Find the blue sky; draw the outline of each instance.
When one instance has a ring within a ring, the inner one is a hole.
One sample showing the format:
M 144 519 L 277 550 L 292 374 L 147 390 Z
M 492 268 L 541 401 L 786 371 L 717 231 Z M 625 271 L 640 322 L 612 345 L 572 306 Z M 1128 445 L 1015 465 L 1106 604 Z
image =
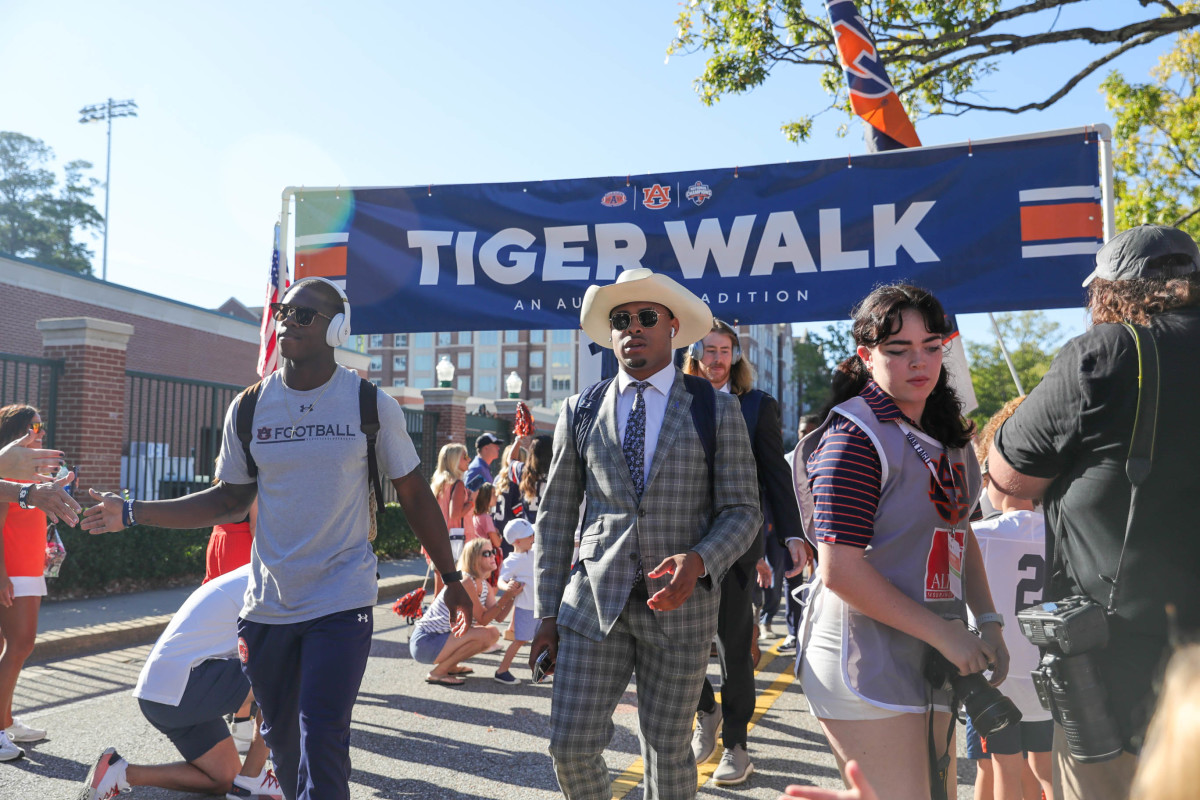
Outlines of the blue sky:
M 552 3 L 272 2 L 200 4 L 7 0 L 0 5 L 0 47 L 9 69 L 0 104 L 0 127 L 42 139 L 56 151 L 58 162 L 87 158 L 104 179 L 104 125 L 78 125 L 78 109 L 109 98 L 137 100 L 139 117 L 114 121 L 109 280 L 211 308 L 232 295 L 249 304 L 260 304 L 281 190 L 288 185 L 408 185 L 563 178 L 666 171 L 832 157 L 864 150 L 856 123 L 846 138 L 836 137 L 839 116 L 822 116 L 813 141 L 796 147 L 779 134 L 780 123 L 826 104 L 815 70 L 780 69 L 763 88 L 707 108 L 697 99 L 691 83 L 704 67 L 702 55 L 665 57 L 680 6 L 673 2 Z M 1096 75 L 1050 111 L 1020 115 L 982 114 L 918 121 L 917 129 L 926 145 L 1108 122 Z M 1088 46 L 1056 46 L 1008 63 L 984 86 L 990 100 L 1028 99 L 1027 87 L 1048 95 L 1081 59 L 1096 57 Z M 1090 0 L 1064 11 L 1057 28 L 1115 18 L 1132 4 L 1118 0 Z M 1168 41 L 1123 57 L 1114 64 L 1133 79 L 1143 80 Z M 966 338 L 988 338 L 986 316 L 961 319 Z M 1074 310 L 1055 313 L 1071 332 L 1082 331 L 1084 314 Z

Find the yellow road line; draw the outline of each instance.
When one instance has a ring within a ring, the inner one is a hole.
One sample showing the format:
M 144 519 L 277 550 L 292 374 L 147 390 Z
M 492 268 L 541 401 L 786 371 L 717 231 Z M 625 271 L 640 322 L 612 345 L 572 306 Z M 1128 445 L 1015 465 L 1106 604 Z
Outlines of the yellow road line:
M 785 669 L 764 692 L 758 695 L 754 713 L 747 727 L 748 731 L 752 729 L 794 680 L 793 670 Z M 639 757 L 619 776 L 615 779 L 612 788 L 612 800 L 621 800 L 641 782 L 644 771 L 644 761 Z M 719 763 L 722 746 L 718 741 L 717 749 L 707 763 L 698 768 L 698 788 L 703 786 L 711 777 Z M 755 671 L 756 676 L 765 670 L 779 654 L 780 641 L 776 645 L 763 653 L 758 667 Z M 720 702 L 720 694 L 716 693 L 717 702 Z

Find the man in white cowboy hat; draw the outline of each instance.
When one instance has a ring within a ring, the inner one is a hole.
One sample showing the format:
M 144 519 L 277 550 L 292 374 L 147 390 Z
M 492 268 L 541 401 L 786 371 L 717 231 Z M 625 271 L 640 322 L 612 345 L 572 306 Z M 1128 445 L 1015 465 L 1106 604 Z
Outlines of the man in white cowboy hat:
M 531 646 L 531 666 L 555 664 L 550 749 L 561 788 L 568 800 L 608 800 L 612 794 L 603 753 L 613 733 L 611 718 L 632 674 L 636 674 L 647 800 L 693 799 L 697 786 L 695 761 L 690 744 L 692 723 L 716 628 L 722 576 L 753 540 L 761 521 L 755 469 L 746 427 L 735 397 L 714 391 L 707 380 L 686 376 L 673 366 L 673 350 L 699 340 L 709 332 L 713 318 L 706 304 L 671 278 L 640 268 L 624 271 L 613 285 L 588 287 L 581 306 L 581 327 L 593 340 L 615 350 L 620 369 L 617 377 L 567 400 L 555 431 L 554 454 L 537 524 L 536 616 L 541 622 Z M 572 569 L 573 539 L 586 493 L 578 560 Z

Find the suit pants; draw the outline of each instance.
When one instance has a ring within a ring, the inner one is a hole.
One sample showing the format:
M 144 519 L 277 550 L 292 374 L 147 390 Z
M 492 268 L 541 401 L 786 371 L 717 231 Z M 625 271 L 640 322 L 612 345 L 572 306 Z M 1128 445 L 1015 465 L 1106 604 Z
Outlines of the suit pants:
M 785 616 L 788 635 L 797 636 L 798 627 L 803 614 L 803 605 L 794 598 L 794 590 L 804 583 L 803 573 L 790 578 L 785 578 L 786 571 L 791 569 L 793 565 L 790 552 L 773 537 L 768 537 L 766 543 L 766 557 L 773 572 L 773 585 L 762 592 L 762 606 L 759 619 L 761 624 L 770 624 L 782 603 L 786 610 Z
M 721 704 L 724 719 L 722 741 L 727 750 L 738 744 L 746 747 L 748 726 L 755 709 L 755 680 L 751 646 L 754 633 L 752 598 L 754 567 L 735 564 L 726 575 L 722 583 L 717 632 L 717 642 L 722 680 Z M 715 697 L 711 684 L 705 679 L 698 710 L 709 710 L 715 706 Z M 748 569 L 748 573 L 742 581 L 740 573 Z
M 612 717 L 632 675 L 636 674 L 641 746 L 645 770 L 645 800 L 691 800 L 697 793 L 697 772 L 690 742 L 695 709 L 708 664 L 710 642 L 681 644 L 666 639 L 643 596 L 631 600 L 608 635 L 598 643 L 568 628 L 559 627 L 560 641 L 553 685 L 550 748 L 558 781 L 567 800 L 611 800 L 611 782 L 603 754 L 614 732 Z

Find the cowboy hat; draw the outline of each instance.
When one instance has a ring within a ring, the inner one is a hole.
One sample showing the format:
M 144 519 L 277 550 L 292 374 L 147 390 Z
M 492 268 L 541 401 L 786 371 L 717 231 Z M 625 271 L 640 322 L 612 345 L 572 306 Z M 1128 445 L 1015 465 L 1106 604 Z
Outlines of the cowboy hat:
M 667 307 L 679 322 L 679 331 L 673 343 L 674 348 L 687 347 L 709 334 L 714 316 L 706 303 L 689 290 L 673 279 L 645 268 L 626 269 L 618 276 L 615 283 L 603 286 L 590 285 L 583 298 L 580 315 L 580 327 L 597 344 L 612 350 L 610 315 L 614 308 L 630 302 L 653 302 Z

